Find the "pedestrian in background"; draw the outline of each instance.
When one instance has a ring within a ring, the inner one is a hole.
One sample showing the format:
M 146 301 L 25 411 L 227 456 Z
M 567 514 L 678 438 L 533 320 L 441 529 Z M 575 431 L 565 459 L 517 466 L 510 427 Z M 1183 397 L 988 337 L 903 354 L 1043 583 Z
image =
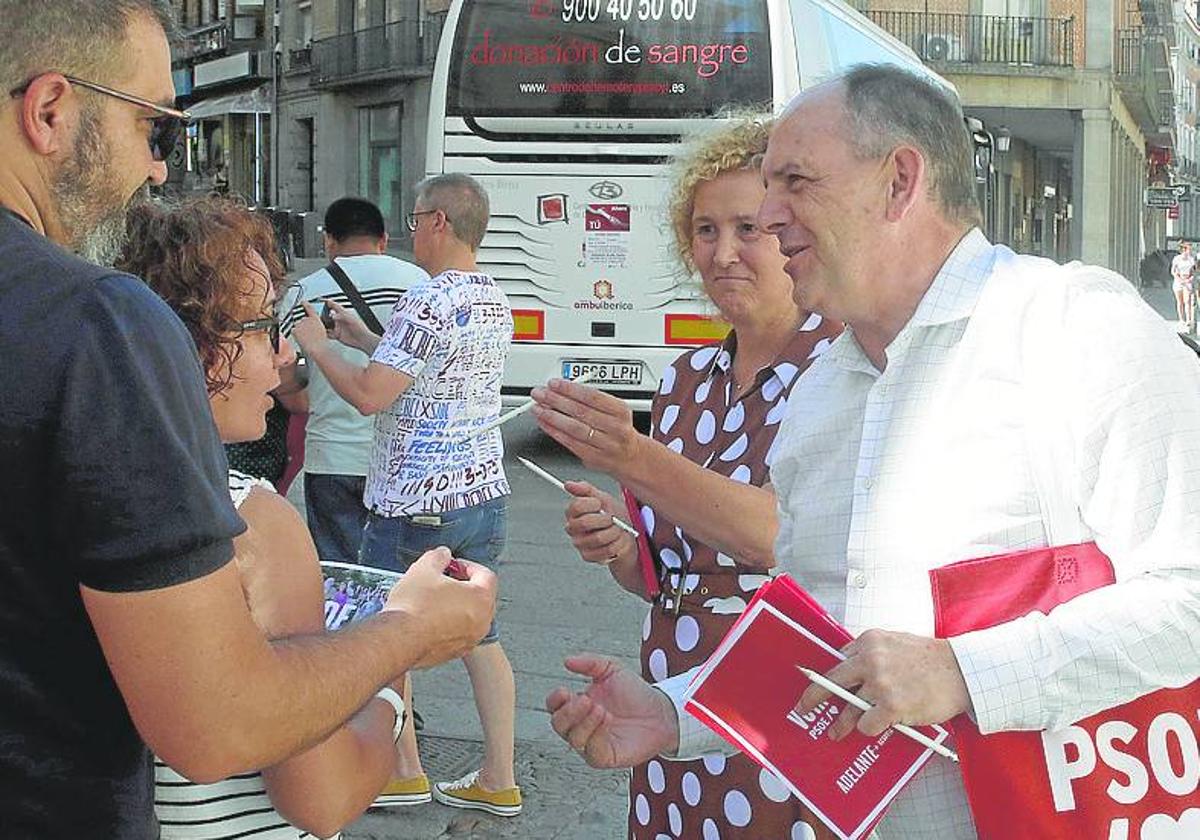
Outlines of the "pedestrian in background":
M 377 416 L 364 501 L 370 511 L 359 556 L 363 564 L 402 572 L 426 549 L 445 544 L 456 554 L 494 568 L 505 542 L 509 486 L 503 468 L 503 443 L 499 429 L 478 431 L 499 416 L 504 365 L 512 334 L 512 318 L 507 298 L 491 277 L 477 270 L 476 254 L 487 228 L 490 206 L 484 189 L 470 176 L 446 173 L 419 183 L 413 211 L 408 214 L 415 260 L 432 278 L 409 289 L 396 305 L 382 338 L 373 334 L 347 310 L 334 305 L 335 336 L 371 354 L 368 366 L 356 366 L 339 355 L 311 304 L 303 304 L 307 316 L 294 324 L 293 334 L 310 361 L 321 369 L 335 391 L 364 414 Z M 494 623 L 481 643 L 464 657 L 483 729 L 485 752 L 482 767 L 459 780 L 439 783 L 432 793 L 443 804 L 515 817 L 523 803 L 513 772 L 515 692 L 512 670 Z M 431 788 L 420 764 L 415 735 L 407 733 L 401 738 L 397 780 L 383 794 L 398 804 L 415 804 L 430 800 Z
M 1179 322 L 1187 332 L 1195 332 L 1195 299 L 1194 276 L 1196 265 L 1196 258 L 1192 251 L 1192 243 L 1184 241 L 1180 243 L 1180 253 L 1174 257 L 1171 264 L 1172 288 L 1176 303 Z
M 747 117 L 696 139 L 677 162 L 669 209 L 677 254 L 685 270 L 698 272 L 706 294 L 733 329 L 721 344 L 684 352 L 666 371 L 653 402 L 650 438 L 636 432 L 626 403 L 591 387 L 558 380 L 534 391 L 539 425 L 591 468 L 603 470 L 637 496 L 640 524 L 648 537 L 658 594 L 648 593 L 636 541 L 612 522 L 626 506 L 586 482 L 568 482 L 567 532 L 584 561 L 604 565 L 619 585 L 651 602 L 642 632 L 642 679 L 653 681 L 690 670 L 709 657 L 775 564 L 772 542 L 777 529 L 774 494 L 766 487 L 767 459 L 792 388 L 801 374 L 841 331 L 841 324 L 798 308 L 776 239 L 758 228 L 756 218 L 764 193 L 759 166 L 771 125 L 761 117 Z M 804 836 L 805 828 L 824 833 L 822 824 L 772 775 L 743 755 L 722 762 L 653 760 L 633 768 L 629 791 L 628 836 L 702 836 L 715 832 L 727 839 Z M 752 826 L 741 817 L 753 813 Z
M 363 414 L 336 393 L 318 365 L 312 365 L 306 385 L 295 381 L 294 366 L 280 372 L 284 382 L 277 394 L 292 413 L 308 413 L 305 430 L 304 498 L 308 525 L 321 560 L 356 564 L 367 514 L 363 501 L 375 419 Z M 294 323 L 304 316 L 304 301 L 318 308 L 328 299 L 347 309 L 354 309 L 351 293 L 374 314 L 379 323 L 387 323 L 393 308 L 405 290 L 428 278 L 428 274 L 417 266 L 386 254 L 388 238 L 380 208 L 363 198 L 345 197 L 332 202 L 324 214 L 324 246 L 332 264 L 309 275 L 287 291 L 284 302 L 288 309 L 282 323 L 283 334 L 290 339 Z M 356 368 L 365 366 L 369 356 L 353 346 L 337 343 L 331 348 Z M 340 283 L 333 275 L 337 270 L 344 274 Z

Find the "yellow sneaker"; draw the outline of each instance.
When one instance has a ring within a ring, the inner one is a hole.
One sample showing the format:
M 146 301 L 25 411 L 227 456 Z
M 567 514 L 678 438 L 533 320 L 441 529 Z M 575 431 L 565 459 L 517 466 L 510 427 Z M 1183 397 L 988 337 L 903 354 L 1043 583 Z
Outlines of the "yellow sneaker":
M 406 779 L 392 779 L 376 798 L 371 807 L 404 806 L 421 804 L 431 802 L 431 787 L 428 777 L 424 774 Z
M 451 807 L 480 810 L 500 816 L 510 817 L 518 815 L 522 809 L 522 799 L 519 786 L 497 791 L 484 790 L 477 782 L 478 771 L 474 771 L 461 779 L 450 782 L 440 782 L 435 785 L 432 794 L 434 799 L 440 803 Z

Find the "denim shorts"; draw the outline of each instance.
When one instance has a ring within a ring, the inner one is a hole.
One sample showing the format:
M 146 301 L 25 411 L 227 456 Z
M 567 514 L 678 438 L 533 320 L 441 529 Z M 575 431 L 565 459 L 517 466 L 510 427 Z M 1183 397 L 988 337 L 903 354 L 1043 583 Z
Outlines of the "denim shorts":
M 320 560 L 348 563 L 356 563 L 368 511 L 362 503 L 365 485 L 365 476 L 304 473 L 304 491 L 307 521 Z
M 372 513 L 368 514 L 359 554 L 359 561 L 362 565 L 402 572 L 428 550 L 442 546 L 449 548 L 454 557 L 472 561 L 495 571 L 505 543 L 507 524 L 507 502 L 505 496 L 478 505 L 438 514 L 396 517 L 385 517 Z M 493 622 L 480 644 L 498 641 L 498 625 L 493 617 Z

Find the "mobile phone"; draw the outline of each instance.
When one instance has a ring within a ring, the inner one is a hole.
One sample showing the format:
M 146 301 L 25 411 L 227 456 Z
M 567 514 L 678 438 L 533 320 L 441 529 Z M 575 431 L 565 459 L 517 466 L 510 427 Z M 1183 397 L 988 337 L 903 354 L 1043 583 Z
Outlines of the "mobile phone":
M 333 330 L 335 327 L 335 321 L 333 315 L 333 311 L 328 301 L 325 301 L 319 315 L 321 322 L 327 330 Z
M 306 387 L 309 381 L 309 370 L 305 356 L 301 353 L 297 353 L 295 367 L 293 374 L 295 380 L 296 386 L 301 388 Z

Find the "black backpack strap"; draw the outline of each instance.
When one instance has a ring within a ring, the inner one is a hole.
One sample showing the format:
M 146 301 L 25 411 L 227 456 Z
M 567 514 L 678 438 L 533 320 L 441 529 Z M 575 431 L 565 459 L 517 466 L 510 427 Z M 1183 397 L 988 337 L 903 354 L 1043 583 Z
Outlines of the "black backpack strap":
M 341 289 L 345 293 L 354 309 L 368 329 L 376 335 L 382 335 L 384 330 L 378 319 L 355 286 L 346 272 L 337 264 L 335 260 L 331 260 L 326 269 Z

